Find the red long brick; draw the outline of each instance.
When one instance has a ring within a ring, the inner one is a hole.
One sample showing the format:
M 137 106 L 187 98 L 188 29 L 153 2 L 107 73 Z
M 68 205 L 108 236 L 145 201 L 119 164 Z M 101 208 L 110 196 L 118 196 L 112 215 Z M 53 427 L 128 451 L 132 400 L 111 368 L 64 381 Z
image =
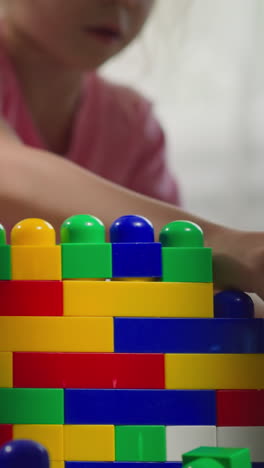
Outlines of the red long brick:
M 221 427 L 230 426 L 232 427 L 237 426 L 264 426 L 264 390 L 219 390 L 217 393 L 217 426 L 223 426 Z
M 160 389 L 165 388 L 165 375 L 164 356 L 161 354 L 139 354 L 95 353 L 14 353 L 13 360 L 13 368 L 14 387 L 47 388 L 100 388 L 109 389 L 113 388 L 126 389 Z
M 12 280 L 10 281 L 0 281 L 0 296 L 1 300 L 0 311 L 0 316 L 59 316 L 63 315 L 63 298 L 62 281 L 18 281 Z

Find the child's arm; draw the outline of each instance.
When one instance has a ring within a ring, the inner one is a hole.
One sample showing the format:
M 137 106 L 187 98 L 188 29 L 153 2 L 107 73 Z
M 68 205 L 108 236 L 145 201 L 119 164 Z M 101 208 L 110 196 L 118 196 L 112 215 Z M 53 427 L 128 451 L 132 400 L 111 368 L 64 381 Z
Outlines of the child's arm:
M 62 158 L 47 152 L 33 149 L 25 146 L 10 133 L 5 127 L 0 125 L 0 140 L 1 144 L 0 159 L 0 210 L 2 223 L 12 225 L 25 217 L 40 217 L 49 221 L 58 229 L 63 220 L 69 216 L 80 213 L 90 213 L 102 219 L 108 228 L 115 218 L 122 215 L 131 213 L 145 216 L 152 221 L 158 233 L 162 226 L 173 220 L 182 219 L 189 219 L 199 224 L 204 231 L 207 245 L 212 246 L 214 250 L 215 272 L 215 281 L 219 287 L 237 287 L 247 291 L 254 291 L 264 299 L 264 233 L 250 233 L 233 230 L 211 223 L 188 213 L 172 205 L 146 197 L 121 187 L 93 174 Z

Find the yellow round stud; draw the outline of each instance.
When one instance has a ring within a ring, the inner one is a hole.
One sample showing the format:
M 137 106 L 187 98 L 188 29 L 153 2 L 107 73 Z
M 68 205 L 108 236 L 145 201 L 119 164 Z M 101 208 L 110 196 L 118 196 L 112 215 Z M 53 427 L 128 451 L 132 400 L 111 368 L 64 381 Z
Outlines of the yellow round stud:
M 11 232 L 11 245 L 36 246 L 54 246 L 56 242 L 56 237 L 54 228 L 51 224 L 41 219 L 33 218 L 28 218 L 17 223 L 13 228 Z

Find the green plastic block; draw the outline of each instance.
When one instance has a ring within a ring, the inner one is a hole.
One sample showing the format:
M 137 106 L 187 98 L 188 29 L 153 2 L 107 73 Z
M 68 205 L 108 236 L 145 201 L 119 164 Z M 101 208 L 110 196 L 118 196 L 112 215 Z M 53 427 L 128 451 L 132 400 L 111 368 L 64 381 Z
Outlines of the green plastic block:
M 115 426 L 115 439 L 116 461 L 135 462 L 166 462 L 166 443 L 165 426 Z
M 103 224 L 99 219 L 89 215 L 78 215 L 67 219 L 61 226 L 62 270 L 62 279 L 103 279 L 112 277 L 112 245 L 105 242 L 105 228 Z
M 63 389 L 37 389 L 15 388 L 0 388 L 0 424 L 64 424 L 64 394 Z
M 11 280 L 11 250 L 10 246 L 6 244 L 6 232 L 3 226 L 0 223 L 0 280 Z
M 200 227 L 193 223 L 185 221 L 176 221 L 164 226 L 160 234 L 160 241 L 162 245 L 162 261 L 163 275 L 162 280 L 165 282 L 176 282 L 209 283 L 213 282 L 212 255 L 212 249 L 204 247 L 204 238 L 203 233 Z
M 244 448 L 230 448 L 208 447 L 201 447 L 183 455 L 183 468 L 251 468 L 250 453 L 248 449 Z

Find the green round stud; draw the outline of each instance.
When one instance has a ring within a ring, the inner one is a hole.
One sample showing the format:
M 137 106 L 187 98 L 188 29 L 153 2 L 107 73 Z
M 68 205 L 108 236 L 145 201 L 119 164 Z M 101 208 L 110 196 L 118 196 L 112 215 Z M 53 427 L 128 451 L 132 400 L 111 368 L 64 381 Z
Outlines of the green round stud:
M 105 228 L 103 223 L 97 218 L 90 215 L 77 215 L 69 218 L 64 221 L 61 227 L 61 243 L 82 244 L 100 244 L 105 243 Z
M 217 461 L 210 458 L 201 458 L 203 459 L 196 460 L 192 462 L 190 462 L 184 465 L 183 468 L 222 468 L 223 466 L 222 464 Z
M 191 222 L 185 221 L 176 221 L 170 223 L 163 227 L 160 233 L 160 241 L 163 247 L 171 247 L 192 248 L 190 247 L 197 248 L 204 247 L 204 237 L 202 229 L 196 224 Z
M 0 245 L 6 245 L 6 233 L 5 229 L 1 223 L 0 225 Z

